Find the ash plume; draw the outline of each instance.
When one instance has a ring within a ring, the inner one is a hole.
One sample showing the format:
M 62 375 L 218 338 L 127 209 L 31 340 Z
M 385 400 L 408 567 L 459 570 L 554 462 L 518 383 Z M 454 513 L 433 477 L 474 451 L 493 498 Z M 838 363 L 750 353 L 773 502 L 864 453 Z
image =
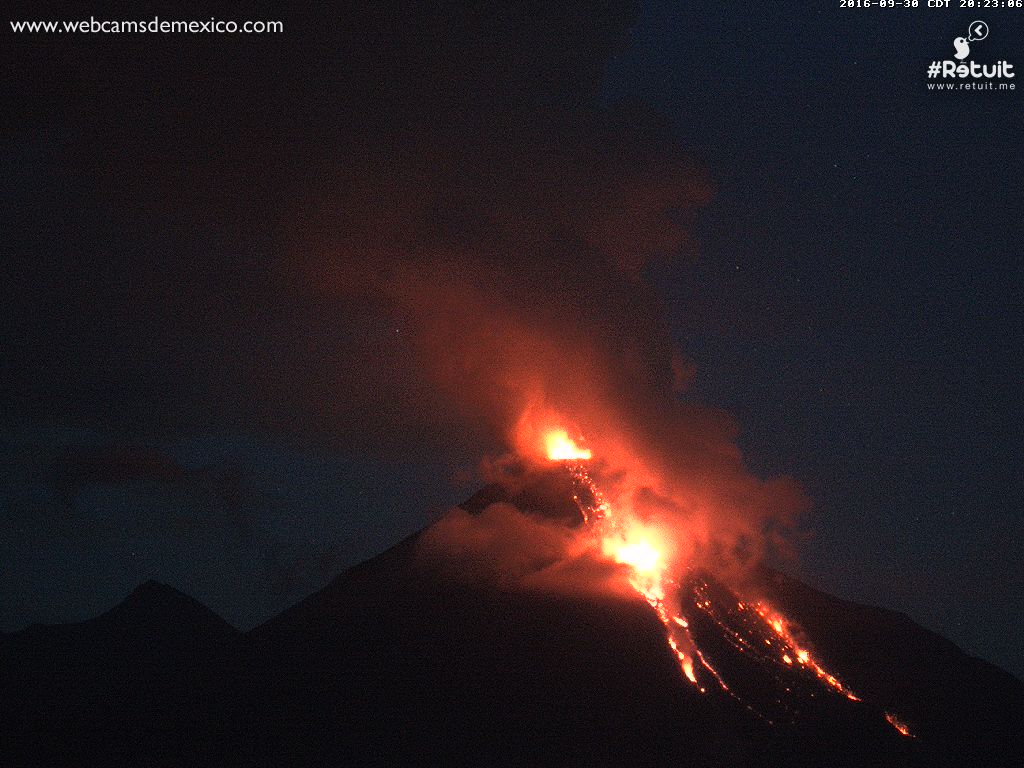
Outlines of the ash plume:
M 482 425 L 514 462 L 541 462 L 544 430 L 561 427 L 585 442 L 595 457 L 593 471 L 614 504 L 644 523 L 668 531 L 676 562 L 741 574 L 791 527 L 807 502 L 798 485 L 788 478 L 762 479 L 747 471 L 736 443 L 737 427 L 727 414 L 686 397 L 694 366 L 673 347 L 659 298 L 645 277 L 669 260 L 698 258 L 689 223 L 713 192 L 708 177 L 675 146 L 664 127 L 646 113 L 619 111 L 520 125 L 513 135 L 466 147 L 433 146 L 381 160 L 371 173 L 353 172 L 338 178 L 341 200 L 334 212 L 333 240 L 311 264 L 325 290 L 388 313 L 410 334 L 412 361 L 452 422 L 472 431 Z M 454 549 L 479 534 L 449 520 Z M 494 174 L 494 167 L 515 168 L 513 174 Z

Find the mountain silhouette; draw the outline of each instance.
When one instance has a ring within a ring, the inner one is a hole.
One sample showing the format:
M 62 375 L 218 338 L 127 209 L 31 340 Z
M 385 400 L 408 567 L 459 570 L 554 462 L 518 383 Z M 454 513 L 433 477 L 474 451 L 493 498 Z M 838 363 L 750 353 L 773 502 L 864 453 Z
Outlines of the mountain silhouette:
M 860 700 L 838 694 L 800 664 L 783 664 L 770 651 L 772 638 L 731 589 L 708 574 L 687 573 L 682 594 L 706 607 L 692 611 L 692 633 L 730 689 L 707 684 L 703 694 L 683 677 L 654 612 L 642 599 L 507 588 L 498 583 L 460 579 L 418 561 L 423 531 L 341 574 L 321 590 L 248 633 L 238 633 L 206 607 L 170 587 L 147 581 L 111 611 L 80 624 L 30 628 L 1 638 L 4 736 L 0 756 L 4 765 L 457 765 L 920 766 L 1020 766 L 1024 743 L 1024 684 L 998 668 L 969 656 L 900 614 L 837 599 L 766 567 L 754 573 L 750 587 L 800 626 L 824 668 L 835 672 Z M 472 515 L 499 501 L 570 527 L 580 523 L 571 485 L 561 473 L 524 477 L 515 487 L 487 486 L 462 506 Z M 901 736 L 885 717 L 888 713 L 908 725 L 914 737 Z

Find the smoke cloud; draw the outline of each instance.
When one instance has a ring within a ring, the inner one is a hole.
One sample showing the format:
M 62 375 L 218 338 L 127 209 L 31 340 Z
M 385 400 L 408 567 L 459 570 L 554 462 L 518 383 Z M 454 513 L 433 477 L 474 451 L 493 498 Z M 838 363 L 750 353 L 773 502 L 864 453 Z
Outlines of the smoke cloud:
M 559 522 L 527 514 L 508 503 L 494 503 L 475 516 L 458 507 L 451 510 L 421 535 L 417 543 L 417 564 L 438 576 L 479 587 L 583 594 L 622 594 L 621 569 L 596 556 L 590 540 Z
M 686 397 L 695 368 L 673 346 L 660 300 L 646 278 L 668 260 L 698 258 L 689 223 L 713 192 L 709 180 L 674 144 L 666 129 L 644 112 L 611 112 L 520 123 L 512 134 L 492 137 L 476 146 L 415 148 L 379 161 L 372 173 L 354 172 L 337 178 L 344 202 L 334 210 L 331 243 L 311 265 L 324 290 L 389 313 L 411 338 L 412 365 L 442 403 L 446 419 L 470 431 L 482 425 L 515 462 L 544 464 L 544 433 L 563 428 L 593 451 L 592 474 L 615 507 L 666 534 L 676 562 L 711 568 L 719 573 L 742 572 L 778 543 L 808 503 L 798 485 L 788 478 L 762 479 L 747 471 L 736 443 L 737 426 L 727 414 Z M 509 516 L 508 510 L 490 510 L 475 519 L 453 512 L 441 523 L 433 541 L 448 541 L 452 552 L 478 551 L 495 537 L 494 527 L 510 529 L 494 559 L 507 564 L 509 573 L 523 575 L 525 564 L 551 561 L 561 539 L 538 536 L 533 523 Z M 562 541 L 563 558 L 576 556 Z

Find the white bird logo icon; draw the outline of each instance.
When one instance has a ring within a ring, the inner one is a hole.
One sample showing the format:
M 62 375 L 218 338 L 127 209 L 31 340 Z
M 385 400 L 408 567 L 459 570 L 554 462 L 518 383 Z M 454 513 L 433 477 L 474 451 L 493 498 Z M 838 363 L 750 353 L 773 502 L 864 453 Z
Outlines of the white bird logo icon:
M 953 43 L 956 50 L 955 59 L 962 60 L 970 55 L 970 48 L 967 40 L 963 37 L 958 37 L 954 39 Z

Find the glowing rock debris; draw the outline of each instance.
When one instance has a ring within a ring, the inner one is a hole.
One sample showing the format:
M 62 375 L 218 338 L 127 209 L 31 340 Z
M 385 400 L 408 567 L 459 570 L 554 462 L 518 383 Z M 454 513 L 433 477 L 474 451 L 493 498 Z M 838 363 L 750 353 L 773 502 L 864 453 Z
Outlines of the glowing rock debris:
M 617 514 L 590 474 L 586 463 L 592 459 L 592 452 L 571 439 L 565 429 L 547 431 L 544 439 L 547 458 L 564 465 L 589 498 L 574 497 L 587 527 L 599 541 L 603 555 L 616 563 L 627 566 L 630 586 L 652 607 L 665 629 L 666 640 L 685 678 L 702 693 L 708 692 L 703 680 L 718 687 L 767 723 L 771 721 L 736 695 L 694 641 L 690 631 L 691 621 L 683 614 L 679 584 L 670 575 L 672 564 L 657 530 Z M 784 616 L 763 601 L 750 604 L 738 600 L 735 611 L 751 613 L 763 625 L 764 645 L 755 650 L 755 638 L 746 637 L 718 616 L 707 593 L 710 585 L 697 579 L 694 588 L 694 606 L 719 626 L 731 644 L 740 652 L 764 655 L 781 665 L 805 669 L 830 690 L 854 702 L 861 700 L 854 692 L 813 658 L 810 650 L 801 643 Z M 903 736 L 912 737 L 909 727 L 892 713 L 885 713 L 886 721 Z

